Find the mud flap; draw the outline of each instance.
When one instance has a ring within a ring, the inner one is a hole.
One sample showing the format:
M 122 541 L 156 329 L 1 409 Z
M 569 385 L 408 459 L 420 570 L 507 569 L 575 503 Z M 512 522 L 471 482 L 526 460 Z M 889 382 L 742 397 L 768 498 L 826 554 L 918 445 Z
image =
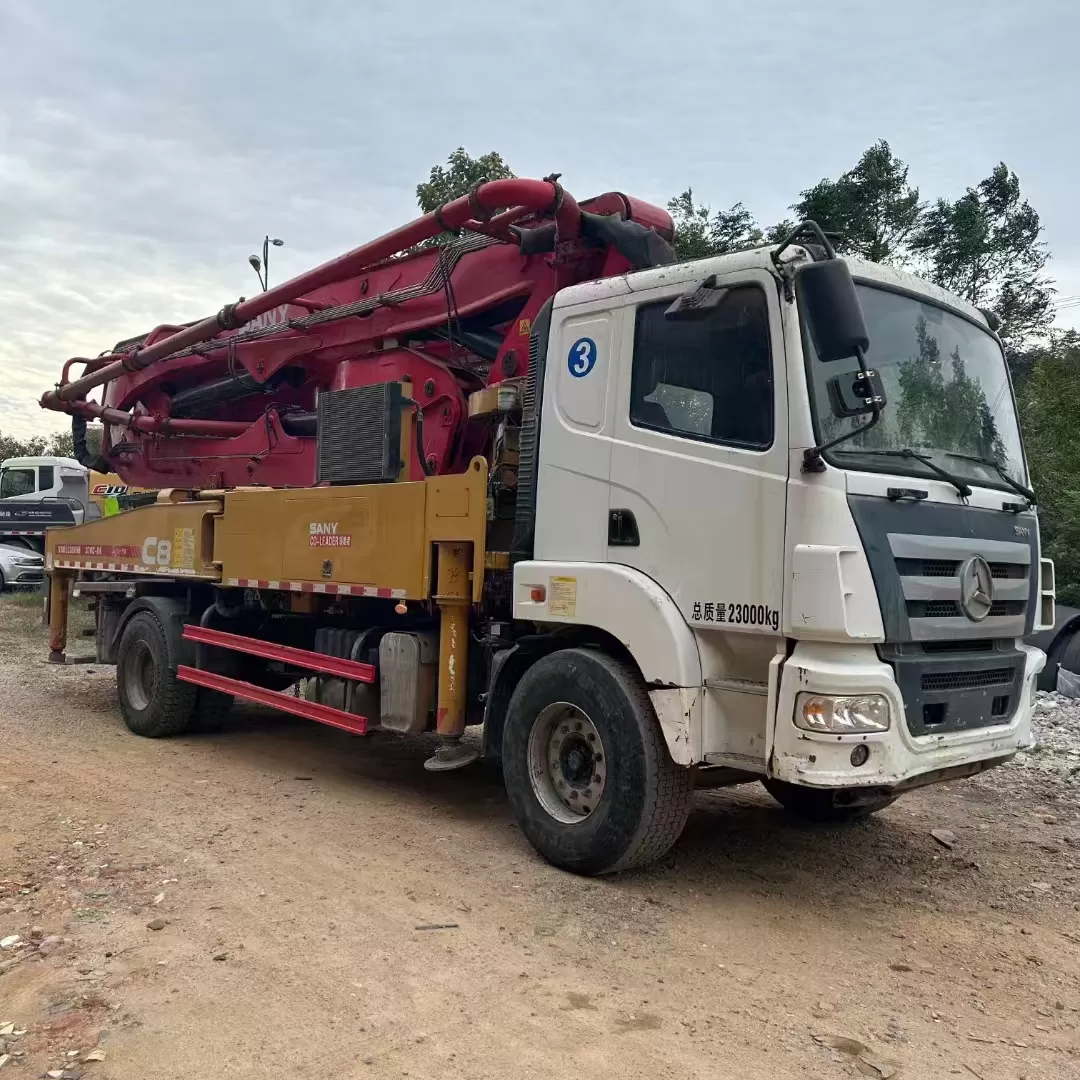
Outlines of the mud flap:
M 701 709 L 701 688 L 669 688 L 650 690 L 649 694 L 672 759 L 677 765 L 688 766 L 695 763 L 700 757 L 698 749 L 691 744 L 692 733 L 701 730 L 700 717 L 695 714 Z

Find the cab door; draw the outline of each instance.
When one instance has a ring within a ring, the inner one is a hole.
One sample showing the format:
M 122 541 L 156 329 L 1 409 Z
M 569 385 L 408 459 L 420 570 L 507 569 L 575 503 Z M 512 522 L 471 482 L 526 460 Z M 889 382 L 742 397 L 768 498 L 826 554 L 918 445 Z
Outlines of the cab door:
M 707 759 L 736 765 L 764 760 L 768 670 L 780 644 L 783 606 L 788 424 L 782 321 L 776 280 L 765 270 L 748 270 L 712 278 L 716 291 L 691 317 L 678 317 L 671 308 L 688 283 L 642 291 L 623 309 L 610 465 L 607 560 L 639 567 L 666 590 L 696 633 L 705 683 L 700 752 Z

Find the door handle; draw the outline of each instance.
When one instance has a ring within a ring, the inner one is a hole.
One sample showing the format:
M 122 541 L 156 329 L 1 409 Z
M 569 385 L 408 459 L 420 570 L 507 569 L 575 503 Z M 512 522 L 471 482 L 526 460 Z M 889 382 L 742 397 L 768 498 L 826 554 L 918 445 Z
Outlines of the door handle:
M 613 509 L 609 511 L 608 534 L 608 546 L 640 546 L 640 538 L 636 520 L 632 511 L 628 509 Z

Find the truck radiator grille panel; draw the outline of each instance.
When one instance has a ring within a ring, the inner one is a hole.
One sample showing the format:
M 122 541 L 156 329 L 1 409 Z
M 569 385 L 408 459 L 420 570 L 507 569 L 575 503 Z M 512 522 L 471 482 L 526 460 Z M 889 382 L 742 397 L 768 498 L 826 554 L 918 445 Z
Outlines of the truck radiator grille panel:
M 896 559 L 898 573 L 902 576 L 915 576 L 945 578 L 957 577 L 962 564 L 958 561 L 937 559 Z M 1016 580 L 1025 578 L 1027 573 L 1027 565 L 1019 563 L 989 562 L 993 580 Z
M 1032 553 L 1028 543 L 983 538 L 888 532 L 887 538 L 899 583 L 902 602 L 898 607 L 905 616 L 911 639 L 917 641 L 987 638 L 1004 639 L 1021 637 L 1025 633 L 1031 589 Z M 977 622 L 967 618 L 961 604 L 961 571 L 966 561 L 974 555 L 982 556 L 989 566 L 993 583 L 993 602 L 987 617 Z
M 319 397 L 317 419 L 317 483 L 358 484 L 395 481 L 399 476 L 402 466 L 400 449 L 401 437 L 401 414 L 404 402 L 399 382 L 390 382 L 321 393 Z
M 924 673 L 921 678 L 921 687 L 923 691 L 942 691 L 971 689 L 1002 685 L 1011 685 L 1015 676 L 1015 668 L 999 668 L 984 670 L 967 670 Z
M 922 643 L 922 649 L 925 654 L 932 655 L 947 653 L 956 653 L 983 652 L 992 651 L 995 646 L 994 641 L 985 639 L 979 640 L 962 640 L 927 641 Z
M 964 618 L 963 613 L 958 602 L 950 600 L 911 600 L 907 602 L 909 618 Z M 995 601 L 990 607 L 989 618 L 1020 615 L 1024 613 L 1026 606 L 1025 601 Z

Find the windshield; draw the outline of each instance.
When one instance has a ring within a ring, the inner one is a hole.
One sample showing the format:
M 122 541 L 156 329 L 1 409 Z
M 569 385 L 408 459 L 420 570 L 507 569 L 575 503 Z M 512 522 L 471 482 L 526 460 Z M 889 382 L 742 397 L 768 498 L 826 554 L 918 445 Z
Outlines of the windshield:
M 891 459 L 858 451 L 911 449 L 928 457 L 953 474 L 989 486 L 1006 487 L 995 468 L 969 459 L 982 458 L 998 463 L 1009 476 L 1023 484 L 1026 480 L 1019 432 L 1004 355 L 995 337 L 966 319 L 932 303 L 889 290 L 860 284 L 857 289 L 865 316 L 870 342 L 866 363 L 880 374 L 888 400 L 877 426 L 841 444 L 843 467 L 933 474 L 914 459 Z M 833 414 L 828 384 L 834 376 L 858 369 L 856 358 L 829 363 L 819 363 L 808 340 L 818 426 L 823 443 L 866 423 L 867 416 L 841 418 Z
M 8 498 L 33 493 L 35 489 L 35 481 L 34 470 L 30 468 L 8 468 L 0 471 L 0 498 Z

